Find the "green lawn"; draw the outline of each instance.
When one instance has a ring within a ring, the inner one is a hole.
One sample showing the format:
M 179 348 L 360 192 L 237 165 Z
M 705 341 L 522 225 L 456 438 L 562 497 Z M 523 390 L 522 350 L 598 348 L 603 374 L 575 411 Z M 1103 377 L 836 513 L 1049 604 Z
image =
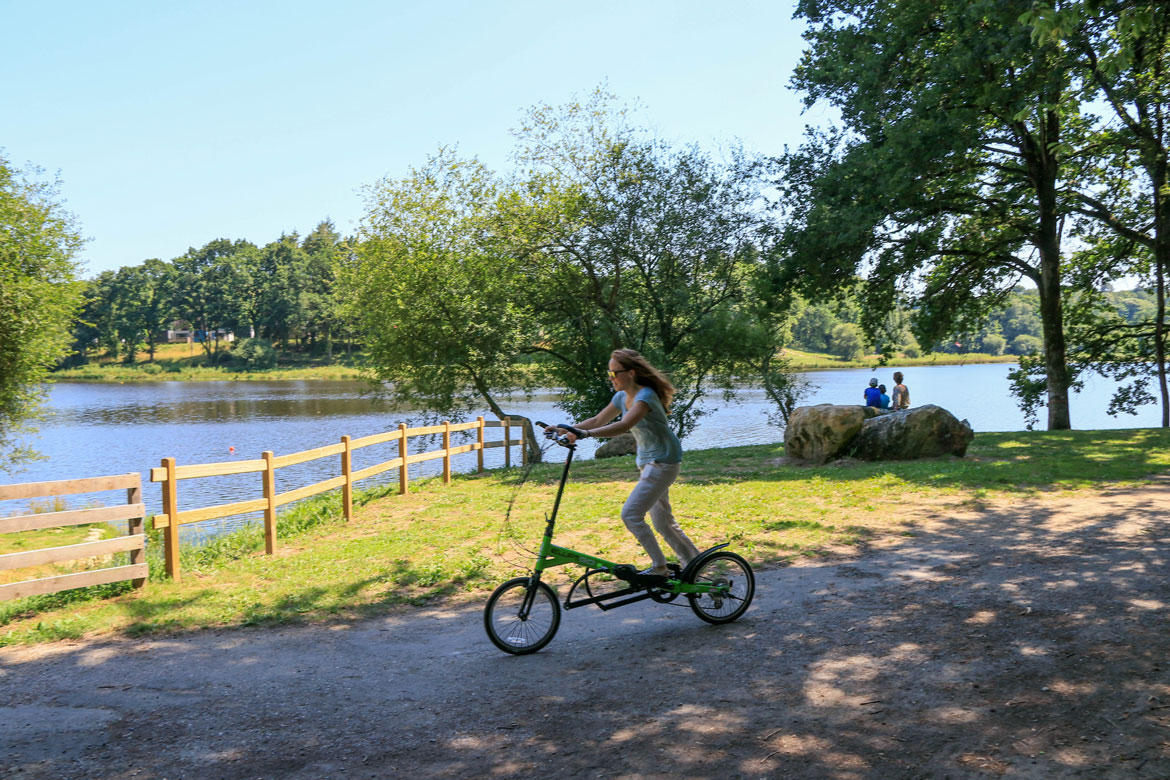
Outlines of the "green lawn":
M 560 473 L 558 464 L 535 466 L 524 483 L 520 468 L 459 476 L 446 488 L 438 479 L 415 483 L 407 497 L 383 489 L 363 493 L 352 524 L 340 524 L 336 495 L 299 506 L 282 518 L 280 551 L 264 557 L 260 532 L 254 528 L 206 547 L 184 549 L 182 582 L 162 579 L 157 543 L 151 546 L 152 581 L 138 593 L 116 586 L 0 604 L 0 646 L 111 632 L 136 634 L 203 627 L 358 617 L 440 598 L 482 600 L 494 585 L 530 565 Z M 672 498 L 680 522 L 701 548 L 728 540 L 757 566 L 779 566 L 798 557 L 844 550 L 870 538 L 912 532 L 918 504 L 936 511 L 977 499 L 1052 491 L 1091 491 L 1104 484 L 1141 481 L 1170 471 L 1170 430 L 1140 429 L 1117 431 L 979 433 L 967 457 L 896 463 L 844 462 L 813 469 L 782 465 L 782 444 L 690 451 Z M 557 528 L 557 542 L 619 560 L 643 564 L 645 558 L 616 515 L 636 473 L 631 458 L 579 462 L 575 467 Z

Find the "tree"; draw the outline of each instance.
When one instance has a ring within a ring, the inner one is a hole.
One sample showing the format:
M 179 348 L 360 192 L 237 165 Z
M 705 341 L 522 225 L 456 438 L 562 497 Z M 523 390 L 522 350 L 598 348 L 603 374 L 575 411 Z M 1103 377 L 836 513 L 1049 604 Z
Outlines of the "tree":
M 297 275 L 301 281 L 301 289 L 297 303 L 295 326 L 308 335 L 312 344 L 319 337 L 323 339 L 326 359 L 332 361 L 334 337 L 341 327 L 342 309 L 335 290 L 335 278 L 344 249 L 342 240 L 331 222 L 327 220 L 320 223 L 302 242 L 303 260 Z
M 634 347 L 670 375 L 677 389 L 670 421 L 679 436 L 686 436 L 703 412 L 698 404 L 713 386 L 731 393 L 737 376 L 767 363 L 775 387 L 781 380 L 783 362 L 773 359 L 780 344 L 759 335 L 781 333 L 751 297 L 757 277 L 775 242 L 772 223 L 762 208 L 764 164 L 733 150 L 728 163 L 718 163 L 695 147 L 675 149 L 631 127 L 626 109 L 614 105 L 613 97 L 598 89 L 587 100 L 560 106 L 539 105 L 527 114 L 517 134 L 519 171 L 503 204 L 500 230 L 509 237 L 529 276 L 540 280 L 540 294 L 532 303 L 543 337 L 529 348 L 543 357 L 557 384 L 571 390 L 560 403 L 575 418 L 593 415 L 609 402 L 613 391 L 602 373 L 612 349 Z M 781 307 L 785 297 L 774 292 L 768 297 Z
M 1070 428 L 1068 400 L 1069 377 L 1062 310 L 1061 220 L 1069 213 L 1071 196 L 1060 188 L 1078 182 L 1079 146 L 1085 125 L 1073 96 L 1066 53 L 1058 45 L 1033 46 L 1018 17 L 1031 8 L 1031 0 L 910 0 L 878 3 L 861 0 L 801 0 L 796 12 L 811 24 L 805 36 L 810 45 L 793 80 L 806 94 L 807 106 L 826 99 L 841 111 L 844 131 L 813 134 L 802 148 L 788 155 L 785 188 L 792 276 L 811 292 L 838 288 L 864 272 L 865 330 L 876 333 L 884 316 L 904 300 L 915 311 L 914 328 L 921 344 L 937 344 L 950 332 L 973 332 L 1022 278 L 1034 283 L 1039 294 L 1049 429 Z
M 851 323 L 840 323 L 833 327 L 829 337 L 830 347 L 829 351 L 847 361 L 858 359 L 864 354 L 865 346 L 864 334 L 858 325 Z
M 1152 371 L 1159 388 L 1163 427 L 1170 427 L 1170 386 L 1167 375 L 1166 285 L 1170 266 L 1170 6 L 1157 0 L 1065 0 L 1059 4 L 1039 3 L 1020 18 L 1032 28 L 1038 46 L 1060 44 L 1073 56 L 1085 100 L 1096 100 L 1109 108 L 1113 121 L 1101 128 L 1094 139 L 1101 149 L 1096 188 L 1079 194 L 1074 211 L 1091 225 L 1112 234 L 1110 241 L 1083 221 L 1080 226 L 1097 246 L 1096 256 L 1120 261 L 1136 256 L 1141 259 L 1130 268 L 1148 279 L 1157 299 L 1152 319 L 1143 325 L 1122 327 L 1109 322 L 1093 341 L 1102 350 L 1116 336 L 1118 349 L 1106 361 L 1114 365 L 1127 353 L 1137 377 Z M 1150 348 L 1133 352 L 1139 330 L 1148 335 Z
M 366 207 L 354 262 L 341 273 L 347 304 L 364 331 L 372 379 L 388 384 L 394 398 L 439 413 L 466 412 L 484 402 L 499 419 L 509 416 L 502 405 L 505 395 L 535 385 L 536 375 L 520 361 L 520 350 L 540 338 L 527 306 L 540 291 L 492 229 L 498 192 L 493 175 L 475 160 L 460 160 L 449 150 L 442 150 L 402 180 L 383 179 L 366 189 Z M 540 459 L 530 422 L 526 425 L 531 457 Z
M 70 325 L 81 304 L 84 285 L 77 280 L 78 266 L 75 257 L 84 244 L 72 215 L 63 209 L 59 197 L 59 182 L 39 180 L 40 170 L 14 168 L 5 157 L 0 156 L 0 470 L 12 470 L 16 465 L 36 456 L 34 451 L 16 441 L 20 435 L 31 432 L 42 411 L 48 372 L 69 352 L 71 341 Z
M 235 329 L 253 317 L 259 317 L 265 303 L 256 289 L 264 276 L 255 263 L 256 246 L 244 240 L 232 241 L 218 238 L 199 249 L 192 248 L 174 262 L 176 274 L 173 308 L 177 316 L 206 334 L 201 343 L 206 356 L 212 359 L 219 351 L 218 329 Z

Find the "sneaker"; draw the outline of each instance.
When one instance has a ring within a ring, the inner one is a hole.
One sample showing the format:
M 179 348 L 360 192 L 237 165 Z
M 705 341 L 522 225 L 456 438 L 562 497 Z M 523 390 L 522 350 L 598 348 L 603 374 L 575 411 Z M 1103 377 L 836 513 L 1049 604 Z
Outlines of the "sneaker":
M 639 572 L 639 574 L 644 576 L 647 575 L 669 577 L 671 573 L 670 569 L 665 565 L 661 567 L 650 567 Z

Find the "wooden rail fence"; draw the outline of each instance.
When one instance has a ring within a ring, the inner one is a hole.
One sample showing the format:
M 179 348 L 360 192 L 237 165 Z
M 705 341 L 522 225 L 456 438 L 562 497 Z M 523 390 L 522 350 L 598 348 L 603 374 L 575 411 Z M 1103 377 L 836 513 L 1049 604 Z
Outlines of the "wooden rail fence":
M 511 445 L 521 445 L 522 463 L 528 461 L 523 426 L 518 423 L 520 439 L 511 439 L 513 420 L 486 421 L 481 415 L 476 421 L 456 424 L 446 421 L 438 425 L 410 428 L 401 423 L 396 430 L 355 439 L 342 435 L 340 443 L 280 456 L 266 450 L 260 459 L 178 466 L 173 458 L 163 458 L 161 466 L 151 470 L 150 479 L 162 486 L 162 513 L 153 517 L 154 528 L 163 530 L 165 568 L 169 576 L 178 581 L 181 576 L 179 558 L 179 525 L 259 511 L 264 511 L 265 552 L 272 555 L 276 549 L 276 510 L 279 506 L 341 487 L 345 521 L 351 520 L 353 511 L 353 487 L 355 482 L 398 468 L 400 495 L 408 492 L 408 469 L 412 463 L 443 458 L 442 474 L 445 485 L 451 481 L 451 460 L 452 456 L 475 451 L 478 455 L 477 471 L 484 470 L 484 449 L 505 447 L 505 466 L 511 466 Z M 178 480 L 245 473 L 260 473 L 261 497 L 208 507 L 179 511 L 177 498 Z M 275 491 L 275 471 L 279 468 L 339 455 L 340 475 L 279 494 Z M 397 457 L 356 471 L 351 468 L 352 453 L 361 448 L 398 441 Z M 422 453 L 408 454 L 409 437 L 440 434 L 443 448 Z M 451 447 L 451 433 L 476 430 L 476 442 Z M 489 428 L 503 428 L 503 440 L 485 441 L 485 430 Z
M 141 491 L 141 478 L 138 472 L 122 475 L 0 486 L 0 501 L 49 497 L 122 489 L 126 489 L 126 504 L 119 505 L 0 518 L 0 534 L 94 523 L 128 522 L 128 534 L 108 539 L 0 555 L 0 571 L 99 557 L 121 552 L 129 552 L 130 564 L 33 579 L 0 585 L 0 601 L 88 586 L 131 580 L 135 589 L 144 586 L 148 575 L 145 553 L 144 519 L 145 511 Z

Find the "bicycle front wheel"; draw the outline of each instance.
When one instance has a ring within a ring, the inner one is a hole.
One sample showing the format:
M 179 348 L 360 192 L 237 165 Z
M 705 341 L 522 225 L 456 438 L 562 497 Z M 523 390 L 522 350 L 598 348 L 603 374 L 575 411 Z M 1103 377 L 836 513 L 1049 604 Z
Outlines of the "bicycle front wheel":
M 550 586 L 543 582 L 538 582 L 527 615 L 520 615 L 532 580 L 528 577 L 518 577 L 503 583 L 493 592 L 486 605 L 484 615 L 484 625 L 489 638 L 499 649 L 512 654 L 528 654 L 538 651 L 550 642 L 559 628 L 561 609 L 555 593 Z
M 718 624 L 731 622 L 737 619 L 746 611 L 752 600 L 755 588 L 754 575 L 750 566 L 741 556 L 730 552 L 720 551 L 709 557 L 693 572 L 690 582 L 722 587 L 720 592 L 688 594 L 691 608 L 699 618 L 709 623 Z

